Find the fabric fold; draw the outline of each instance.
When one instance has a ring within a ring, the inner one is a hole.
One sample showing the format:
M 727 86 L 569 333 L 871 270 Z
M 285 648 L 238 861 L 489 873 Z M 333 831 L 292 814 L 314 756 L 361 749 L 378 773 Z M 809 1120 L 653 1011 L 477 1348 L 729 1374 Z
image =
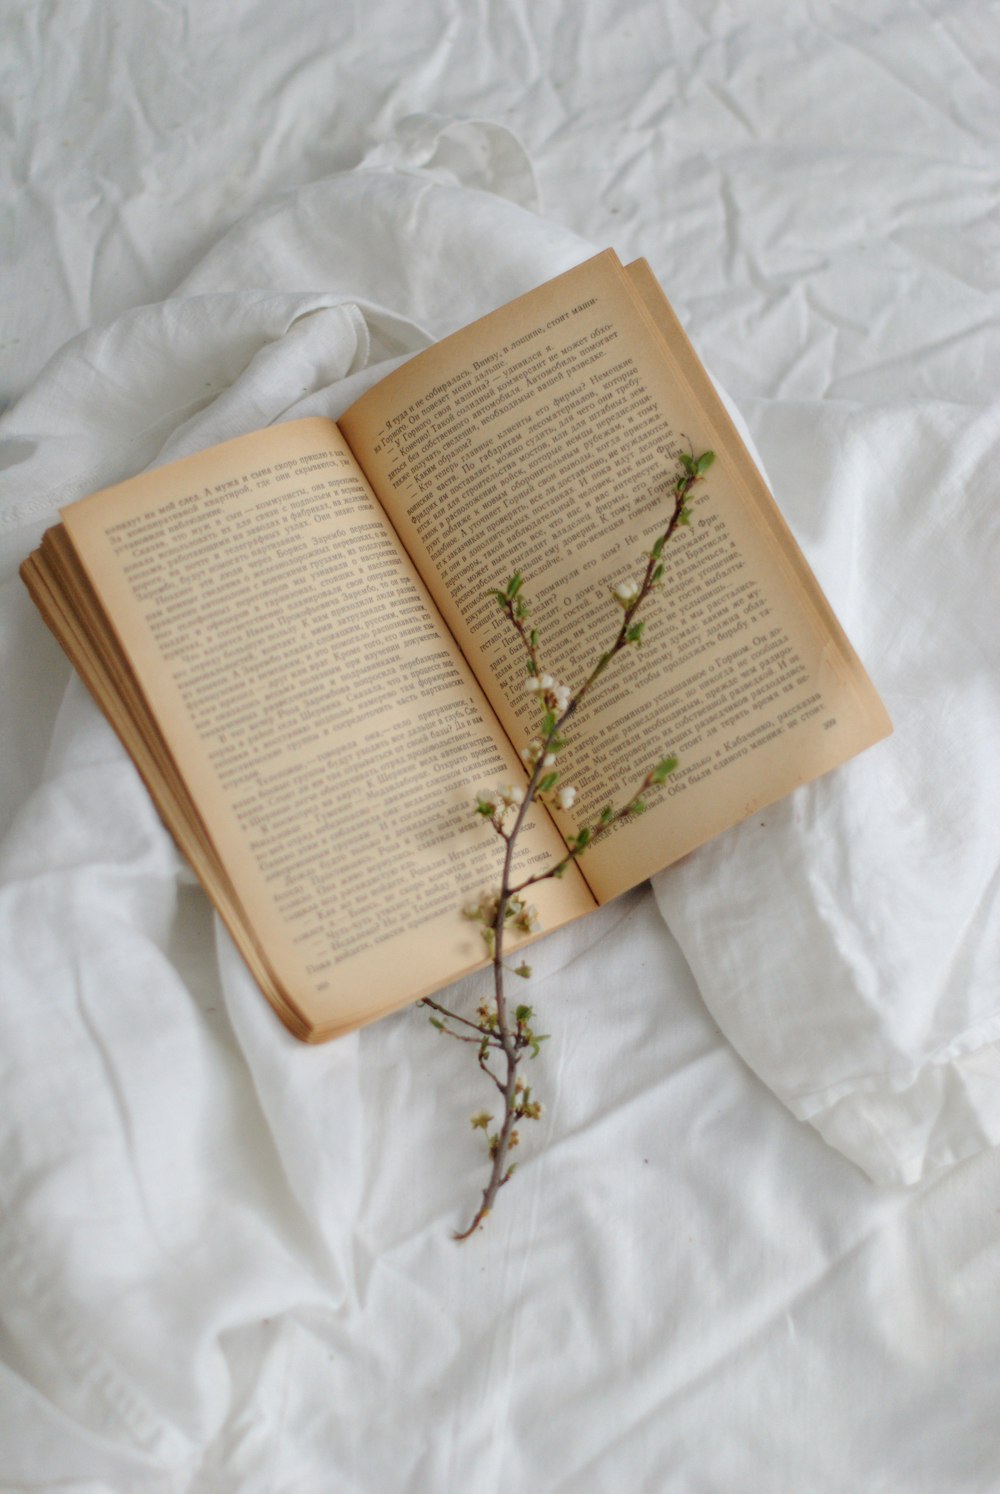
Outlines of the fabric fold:
M 913 1184 L 1000 1140 L 1000 918 L 997 827 L 1000 809 L 995 753 L 1000 734 L 1000 651 L 991 578 L 1000 570 L 1000 527 L 990 485 L 1000 456 L 1000 426 L 994 412 L 932 402 L 918 409 L 831 403 L 787 406 L 762 400 L 745 408 L 783 509 L 895 722 L 893 736 L 843 768 L 762 812 L 654 880 L 660 907 L 681 944 L 716 1020 L 752 1068 L 791 1108 L 881 1184 Z
M 156 1420 L 77 1395 L 75 1360 L 54 1355 L 37 1372 L 80 1469 L 109 1466 L 100 1438 L 141 1488 L 217 1436 L 259 1346 L 293 1342 L 296 1316 L 356 1302 L 370 1244 L 353 1233 L 374 1176 L 390 1220 L 392 1173 L 382 1167 L 380 1120 L 362 1082 L 366 1038 L 309 1050 L 285 1036 L 193 889 L 130 764 L 79 684 L 67 685 L 57 731 L 23 682 L 16 696 L 37 730 L 22 780 L 34 788 L 5 844 L 0 902 L 0 1067 L 6 1259 L 30 1261 L 44 1292 Z M 943 407 L 863 410 L 819 403 L 746 408 L 781 504 L 896 719 L 896 736 L 861 759 L 729 833 L 656 880 L 658 902 L 724 1035 L 789 1108 L 881 1182 L 911 1182 L 1000 1139 L 995 1020 L 996 639 L 986 625 L 984 580 L 997 525 L 985 496 L 996 459 L 994 418 Z M 7 464 L 0 527 L 3 605 L 39 679 L 57 666 L 16 580 L 16 565 L 60 505 L 153 463 L 297 413 L 337 414 L 391 363 L 587 256 L 590 245 L 533 215 L 529 166 L 510 135 L 465 121 L 458 127 L 422 122 L 359 169 L 283 196 L 225 235 L 166 303 L 137 310 L 69 344 L 0 424 Z M 39 1287 L 15 1303 L 8 1327 L 30 1381 L 30 1336 L 49 1333 Z M 245 1467 L 272 1432 L 262 1417 L 233 1431 Z M 607 1021 L 609 1066 L 616 1034 L 604 990 L 585 994 L 589 1021 Z M 267 1362 L 280 1387 L 285 1348 Z M 71 1476 L 53 1453 L 52 1478 Z

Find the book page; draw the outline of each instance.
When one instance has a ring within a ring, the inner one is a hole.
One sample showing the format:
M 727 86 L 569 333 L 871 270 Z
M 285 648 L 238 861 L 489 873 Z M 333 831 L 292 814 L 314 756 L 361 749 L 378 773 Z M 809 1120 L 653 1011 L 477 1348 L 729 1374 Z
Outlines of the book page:
M 215 857 L 196 810 L 162 742 L 125 659 L 78 562 L 62 526 L 47 531 L 39 549 L 25 560 L 20 571 L 35 603 L 69 659 L 113 725 L 177 843 L 232 932 L 254 977 L 290 1026 L 296 1026 L 297 1014 L 289 1008 L 243 915 L 229 879 Z
M 645 643 L 618 656 L 575 719 L 560 766 L 581 794 L 571 815 L 555 815 L 565 834 L 593 821 L 605 805 L 625 802 L 655 762 L 673 753 L 681 766 L 644 816 L 615 828 L 582 862 L 587 881 L 603 902 L 752 812 L 835 765 L 888 732 L 888 720 L 717 396 L 648 271 L 638 266 L 630 277 L 610 252 L 589 261 L 423 353 L 364 396 L 340 422 L 515 745 L 535 734 L 538 707 L 525 689 L 525 650 L 489 592 L 520 570 L 547 671 L 576 689 L 617 634 L 622 614 L 608 593 L 619 580 L 642 577 L 646 553 L 669 520 L 680 452 L 716 451 L 717 461 L 693 498 L 691 527 L 679 529 L 665 552 L 665 585 L 645 606 Z
M 160 733 L 146 780 L 181 784 L 199 820 L 200 843 L 229 884 L 216 902 L 249 960 L 259 950 L 273 972 L 283 1017 L 301 1036 L 324 1038 L 415 999 L 483 961 L 477 927 L 460 917 L 461 904 L 498 880 L 502 843 L 471 811 L 478 788 L 525 779 L 522 767 L 333 422 L 308 419 L 244 437 L 93 496 L 63 512 L 64 526 Z M 579 875 L 538 890 L 542 922 L 550 928 L 595 906 Z M 545 811 L 538 811 L 519 857 L 523 873 L 562 848 Z

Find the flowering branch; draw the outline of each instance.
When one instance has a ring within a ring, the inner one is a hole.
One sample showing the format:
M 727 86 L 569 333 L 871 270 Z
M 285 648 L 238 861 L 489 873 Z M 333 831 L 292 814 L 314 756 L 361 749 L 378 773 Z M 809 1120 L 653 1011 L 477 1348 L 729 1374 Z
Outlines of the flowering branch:
M 521 639 L 527 656 L 526 690 L 537 696 L 541 717 L 538 733 L 521 753 L 530 772 L 527 788 L 512 785 L 478 794 L 475 809 L 505 843 L 500 886 L 464 907 L 465 916 L 481 924 L 481 934 L 493 966 L 493 999 L 478 1006 L 476 1022 L 460 1016 L 427 997 L 423 1002 L 441 1015 L 429 1019 L 440 1033 L 477 1046 L 479 1065 L 503 1098 L 503 1116 L 498 1129 L 490 1130 L 494 1115 L 482 1110 L 472 1117 L 473 1128 L 484 1130 L 492 1169 L 480 1203 L 468 1227 L 454 1236 L 463 1241 L 478 1229 L 493 1207 L 499 1189 L 510 1180 L 516 1166 L 507 1159 L 519 1142 L 517 1122 L 540 1119 L 542 1107 L 517 1071 L 524 1057 L 536 1058 L 547 1035 L 534 1033 L 532 1006 L 519 1003 L 511 1014 L 504 983 L 505 970 L 526 979 L 532 972 L 525 962 L 512 969 L 503 962 L 506 933 L 529 935 L 541 930 L 536 908 L 522 897 L 535 884 L 564 875 L 569 866 L 617 825 L 646 811 L 648 795 L 662 786 L 679 765 L 675 756 L 665 757 L 650 770 L 624 806 L 606 806 L 596 821 L 566 838 L 567 855 L 516 884 L 512 872 L 517 840 L 531 805 L 536 802 L 565 812 L 573 808 L 578 790 L 559 782 L 558 757 L 565 744 L 561 731 L 616 656 L 628 646 L 641 647 L 645 623 L 636 617 L 651 593 L 661 585 L 664 572 L 662 552 L 679 527 L 689 524 L 688 496 L 715 459 L 711 450 L 699 456 L 680 454 L 681 469 L 672 488 L 673 510 L 666 526 L 647 555 L 642 579 L 618 582 L 611 594 L 624 615 L 615 638 L 575 693 L 543 668 L 538 632 L 527 624 L 530 610 L 522 594 L 523 577 L 518 571 L 494 597 Z M 501 1066 L 500 1075 L 489 1064 L 492 1055 Z

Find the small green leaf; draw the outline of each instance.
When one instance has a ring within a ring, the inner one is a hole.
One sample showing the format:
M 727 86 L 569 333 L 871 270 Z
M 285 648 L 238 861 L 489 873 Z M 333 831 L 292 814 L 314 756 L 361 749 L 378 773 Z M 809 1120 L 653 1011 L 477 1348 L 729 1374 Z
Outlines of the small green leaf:
M 585 827 L 576 835 L 575 843 L 578 849 L 582 849 L 586 847 L 591 838 L 591 833 L 589 827 Z
M 538 647 L 539 637 L 537 630 L 532 629 L 529 636 L 529 640 L 532 647 L 534 648 Z
M 428 1019 L 431 1026 L 441 1032 L 445 1031 L 444 1023 L 436 1018 L 432 1017 Z
M 676 769 L 678 765 L 678 760 L 675 756 L 670 756 L 658 763 L 651 776 L 652 783 L 657 784 L 662 784 Z
M 542 722 L 542 728 L 543 734 L 547 737 L 555 730 L 556 722 L 556 718 L 553 712 L 547 710 L 543 713 Z
M 681 511 L 678 517 L 678 525 L 690 526 L 690 513 L 686 507 L 681 509 Z
M 513 600 L 517 595 L 520 590 L 523 583 L 523 578 L 520 572 L 516 572 L 510 579 L 507 584 L 506 593 L 507 598 Z
M 533 1013 L 533 1008 L 529 1005 L 519 1005 L 515 1011 L 515 1018 L 518 1023 L 523 1023 L 529 1021 Z
M 688 473 L 694 474 L 696 470 L 696 466 L 694 458 L 688 454 L 683 452 L 678 454 L 680 462 Z
M 614 812 L 612 806 L 608 805 L 602 810 L 600 818 L 601 824 L 608 824 L 614 817 Z
M 661 562 L 654 570 L 651 579 L 654 584 L 658 582 L 662 577 L 664 573 L 664 567 Z
M 550 1035 L 545 1034 L 534 1035 L 532 1039 L 531 1046 L 532 1050 L 531 1057 L 535 1058 L 539 1055 L 540 1044 L 548 1039 Z
M 531 977 L 532 971 L 531 967 L 527 963 L 523 963 L 515 968 L 515 973 L 522 978 L 527 979 Z
M 661 535 L 656 541 L 653 547 L 651 554 L 652 558 L 657 559 L 662 553 L 665 537 Z
M 645 801 L 639 799 L 635 801 L 631 807 L 631 813 L 638 815 L 644 813 L 647 807 Z
M 554 787 L 558 780 L 559 776 L 558 772 L 550 772 L 543 777 L 538 785 L 538 792 L 543 793 L 547 793 Z
M 713 465 L 715 458 L 715 452 L 710 450 L 705 452 L 698 459 L 695 465 L 695 468 L 698 475 L 702 475 Z

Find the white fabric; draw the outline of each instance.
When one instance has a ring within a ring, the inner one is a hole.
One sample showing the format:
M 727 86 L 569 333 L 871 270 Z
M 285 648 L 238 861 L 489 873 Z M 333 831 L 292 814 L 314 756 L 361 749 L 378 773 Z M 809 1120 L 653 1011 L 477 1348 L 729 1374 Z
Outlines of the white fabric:
M 984 559 L 994 551 L 997 518 L 987 484 L 998 438 L 995 416 L 945 408 L 858 410 L 840 404 L 760 410 L 757 425 L 786 463 L 785 507 L 889 701 L 896 737 L 838 775 L 811 787 L 656 880 L 659 899 L 718 1022 L 763 1080 L 879 1182 L 906 1182 L 1000 1139 L 1000 930 L 996 898 L 1000 789 L 992 764 L 998 721 L 998 644 Z M 66 347 L 4 423 L 16 450 L 34 446 L 11 479 L 16 499 L 0 520 L 6 530 L 121 476 L 277 420 L 318 412 L 336 414 L 396 356 L 488 309 L 484 290 L 500 302 L 582 257 L 588 248 L 500 198 L 457 188 L 446 167 L 455 135 L 478 164 L 498 154 L 498 185 L 530 190 L 530 169 L 506 133 L 494 128 L 414 119 L 359 172 L 296 192 L 223 239 L 168 303 L 135 311 Z M 329 272 L 329 223 L 350 217 L 356 226 Z M 483 242 L 503 245 L 484 278 Z M 941 793 L 942 764 L 952 764 L 950 791 Z M 933 611 L 913 607 L 915 597 L 934 598 Z M 409 254 L 415 233 L 429 259 Z M 292 289 L 324 282 L 323 296 Z M 381 253 L 367 249 L 376 225 Z
M 998 35 L 977 6 L 867 13 L 863 23 L 833 6 L 792 27 L 784 8 L 743 21 L 700 7 L 597 4 L 551 23 L 516 4 L 504 20 L 390 7 L 384 48 L 340 32 L 330 9 L 301 0 L 239 32 L 209 3 L 187 33 L 169 11 L 95 12 L 85 34 L 64 5 L 44 56 L 27 7 L 17 36 L 31 89 L 13 90 L 29 191 L 12 265 L 6 386 L 20 393 L 42 355 L 78 328 L 125 314 L 67 350 L 4 421 L 2 806 L 0 901 L 0 1479 L 10 1488 L 93 1490 L 583 1491 L 993 1489 L 1000 1485 L 995 1419 L 997 1158 L 991 1076 L 995 972 L 985 959 L 992 633 L 981 636 L 996 434 L 982 381 L 997 342 L 996 262 L 986 255 L 995 99 L 985 82 Z M 460 1251 L 446 1237 L 478 1191 L 482 1161 L 463 1119 L 482 1102 L 476 1076 L 410 1012 L 319 1051 L 298 1046 L 275 1022 L 178 861 L 121 751 L 46 637 L 12 572 L 58 501 L 264 421 L 341 407 L 395 358 L 588 253 L 588 243 L 531 217 L 532 171 L 502 129 L 413 121 L 358 173 L 304 187 L 413 105 L 504 115 L 512 101 L 550 203 L 592 241 L 649 255 L 714 370 L 737 392 L 784 508 L 897 719 L 894 739 L 664 876 L 657 890 L 699 984 L 645 891 L 538 945 L 533 997 L 555 1036 L 538 1077 L 548 1113 L 485 1235 Z M 708 1015 L 698 988 L 730 1040 L 793 1110 L 882 1177 L 937 1173 L 910 1191 L 875 1187 L 758 1085 Z M 323 144 L 324 63 L 341 82 L 336 147 Z M 54 167 L 53 145 L 76 130 L 90 153 Z M 210 103 L 208 133 L 190 112 L 191 95 Z M 256 120 L 245 93 L 275 101 Z M 219 232 L 261 200 L 245 227 Z
M 879 1182 L 908 1184 L 1000 1139 L 1000 781 L 995 768 L 1000 732 L 1000 633 L 995 581 L 1000 572 L 1000 516 L 993 489 L 1000 452 L 998 412 L 926 403 L 903 409 L 836 402 L 819 406 L 753 406 L 751 417 L 787 516 L 876 681 L 895 724 L 894 736 L 843 768 L 750 820 L 654 880 L 658 899 L 718 1023 L 756 1072 L 802 1117 Z

